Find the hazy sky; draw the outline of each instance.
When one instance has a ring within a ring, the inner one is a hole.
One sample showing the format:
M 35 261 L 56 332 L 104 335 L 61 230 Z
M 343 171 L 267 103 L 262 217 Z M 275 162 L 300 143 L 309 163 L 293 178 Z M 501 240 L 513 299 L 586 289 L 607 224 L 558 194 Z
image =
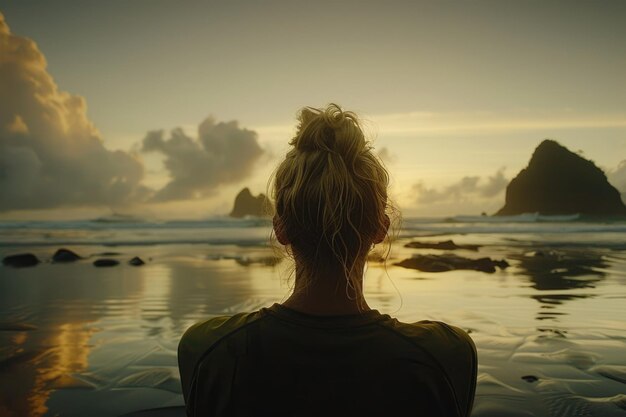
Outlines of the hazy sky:
M 10 161 L 39 159 L 27 173 L 32 177 L 50 165 L 51 181 L 71 185 L 77 171 L 91 169 L 74 158 L 74 170 L 58 169 L 61 161 L 41 156 L 46 142 L 87 143 L 89 121 L 100 131 L 94 134 L 102 143 L 97 159 L 109 163 L 77 188 L 92 189 L 97 182 L 111 183 L 86 198 L 71 195 L 27 197 L 20 179 L 8 184 L 16 205 L 2 204 L 0 218 L 60 216 L 59 207 L 74 207 L 62 216 L 88 216 L 110 206 L 119 211 L 136 211 L 178 217 L 203 216 L 228 212 L 237 189 L 249 184 L 253 192 L 264 191 L 266 179 L 286 148 L 298 107 L 336 102 L 362 115 L 393 176 L 393 192 L 405 214 L 430 215 L 493 212 L 503 204 L 505 184 L 527 163 L 535 146 L 544 138 L 554 138 L 572 150 L 579 150 L 606 170 L 615 185 L 626 191 L 626 167 L 619 165 L 626 155 L 626 1 L 510 1 L 302 2 L 296 1 L 230 2 L 118 1 L 16 1 L 0 2 L 0 9 L 13 36 L 32 39 L 47 61 L 47 68 L 40 62 L 39 77 L 51 76 L 61 92 L 83 97 L 87 107 L 81 129 L 55 139 L 33 133 L 38 122 L 24 120 L 36 153 L 4 157 Z M 35 93 L 33 87 L 0 99 L 0 110 L 11 135 L 19 131 L 16 108 Z M 22 71 L 31 71 L 33 63 L 16 67 L 0 55 L 4 83 L 14 89 Z M 76 109 L 68 107 L 58 126 L 74 121 Z M 47 184 L 32 178 L 33 190 L 46 189 Z M 223 144 L 249 152 L 223 151 Z M 225 175 L 219 174 L 217 161 L 225 162 Z M 419 195 L 437 196 L 428 202 Z

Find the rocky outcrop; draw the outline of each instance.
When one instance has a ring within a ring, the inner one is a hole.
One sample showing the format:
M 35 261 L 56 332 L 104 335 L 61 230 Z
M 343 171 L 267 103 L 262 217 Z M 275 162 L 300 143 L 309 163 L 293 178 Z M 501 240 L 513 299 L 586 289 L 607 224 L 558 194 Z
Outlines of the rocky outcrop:
M 55 263 L 60 263 L 73 262 L 77 260 L 81 259 L 81 257 L 72 251 L 64 248 L 61 248 L 56 251 L 53 256 L 51 260 Z
M 586 216 L 621 217 L 626 215 L 626 207 L 622 201 L 618 190 L 609 183 L 605 174 L 592 162 L 571 151 L 552 140 L 544 140 L 535 150 L 527 167 L 521 171 L 507 186 L 505 205 L 495 215 L 516 215 L 526 213 L 539 213 L 545 215 L 580 214 Z
M 476 251 L 480 248 L 480 245 L 468 244 L 463 245 L 459 245 L 451 240 L 445 240 L 447 241 L 433 242 L 423 242 L 415 241 L 405 244 L 405 247 L 409 248 L 424 249 L 452 250 L 461 249 Z
M 24 267 L 29 267 L 37 265 L 41 261 L 34 255 L 29 253 L 20 254 L 10 255 L 3 258 L 3 265 L 8 266 L 19 268 Z
M 394 264 L 405 268 L 416 269 L 425 272 L 443 272 L 455 270 L 475 270 L 490 273 L 494 273 L 497 267 L 501 269 L 506 269 L 509 265 L 506 260 L 494 260 L 488 257 L 476 259 L 471 259 L 462 257 L 452 254 L 446 254 L 442 255 L 418 255 Z
M 269 211 L 269 199 L 263 194 L 259 194 L 257 197 L 253 196 L 248 188 L 245 188 L 239 192 L 235 199 L 234 206 L 229 217 L 240 218 L 247 216 L 255 216 L 260 217 L 268 215 Z
M 128 263 L 133 266 L 141 266 L 145 264 L 145 263 L 141 258 L 136 256 L 137 257 L 133 257 Z
M 114 259 L 106 258 L 102 258 L 104 259 L 98 259 L 93 262 L 93 265 L 97 267 L 111 267 L 119 265 L 119 261 Z

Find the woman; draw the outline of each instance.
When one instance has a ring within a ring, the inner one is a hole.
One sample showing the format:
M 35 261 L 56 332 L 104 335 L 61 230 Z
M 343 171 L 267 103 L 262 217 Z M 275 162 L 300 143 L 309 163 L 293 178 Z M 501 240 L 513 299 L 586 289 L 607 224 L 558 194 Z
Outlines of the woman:
M 369 308 L 363 293 L 363 274 L 369 249 L 385 239 L 390 224 L 387 199 L 388 173 L 364 137 L 356 115 L 333 104 L 324 109 L 305 108 L 300 113 L 298 131 L 290 143 L 292 147 L 275 173 L 272 196 L 275 204 L 274 231 L 277 239 L 295 260 L 295 286 L 292 294 L 285 302 L 254 312 L 214 318 L 190 327 L 179 344 L 179 364 L 188 416 L 470 416 L 475 391 L 477 359 L 474 344 L 466 332 L 441 322 L 423 321 L 407 325 Z

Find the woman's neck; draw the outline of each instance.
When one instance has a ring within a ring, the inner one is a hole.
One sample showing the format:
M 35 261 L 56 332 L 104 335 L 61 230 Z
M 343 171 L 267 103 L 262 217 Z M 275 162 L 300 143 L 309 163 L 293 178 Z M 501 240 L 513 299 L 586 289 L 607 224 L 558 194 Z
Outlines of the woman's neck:
M 370 309 L 363 295 L 363 272 L 353 277 L 353 287 L 346 290 L 346 279 L 343 273 L 324 272 L 317 275 L 305 274 L 303 268 L 296 267 L 296 276 L 294 290 L 291 295 L 282 305 L 304 313 L 319 315 L 334 315 L 357 314 Z

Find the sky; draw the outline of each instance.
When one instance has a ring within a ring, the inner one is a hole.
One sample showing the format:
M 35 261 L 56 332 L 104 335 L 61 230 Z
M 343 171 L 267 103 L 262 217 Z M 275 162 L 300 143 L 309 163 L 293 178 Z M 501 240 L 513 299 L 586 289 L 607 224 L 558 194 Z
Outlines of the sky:
M 294 133 L 297 110 L 304 106 L 320 107 L 334 101 L 364 118 L 366 132 L 389 169 L 392 178 L 391 195 L 406 217 L 493 213 L 503 205 L 505 185 L 526 165 L 534 149 L 544 138 L 552 138 L 598 164 L 622 193 L 626 193 L 626 21 L 625 1 L 378 1 L 306 2 L 298 1 L 230 2 L 137 0 L 127 1 L 1 1 L 0 30 L 0 219 L 88 218 L 119 213 L 158 218 L 200 218 L 228 213 L 237 192 L 246 185 L 255 193 L 265 192 L 269 175 L 288 149 L 287 142 Z

